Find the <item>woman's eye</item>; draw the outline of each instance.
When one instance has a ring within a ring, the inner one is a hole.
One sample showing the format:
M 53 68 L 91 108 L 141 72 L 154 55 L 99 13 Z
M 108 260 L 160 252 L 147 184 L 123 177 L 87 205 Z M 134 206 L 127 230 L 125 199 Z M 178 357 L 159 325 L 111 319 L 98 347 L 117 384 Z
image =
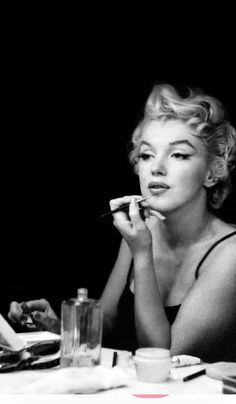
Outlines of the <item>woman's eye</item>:
M 178 153 L 174 153 L 171 155 L 178 159 L 185 160 L 189 159 L 191 156 L 190 154 Z
M 140 153 L 139 155 L 139 159 L 146 160 L 147 160 L 152 157 L 152 155 L 148 153 Z

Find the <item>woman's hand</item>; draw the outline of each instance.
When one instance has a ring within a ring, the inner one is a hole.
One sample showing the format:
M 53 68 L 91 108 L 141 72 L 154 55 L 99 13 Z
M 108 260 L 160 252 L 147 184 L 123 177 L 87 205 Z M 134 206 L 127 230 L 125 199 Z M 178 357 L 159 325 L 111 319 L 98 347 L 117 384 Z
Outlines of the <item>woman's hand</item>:
M 46 299 L 41 299 L 35 300 L 25 302 L 30 311 L 33 320 L 38 330 L 45 330 L 53 332 L 60 334 L 60 321 L 56 314 Z M 28 316 L 24 311 L 22 307 L 22 303 L 14 301 L 12 303 L 11 301 L 8 317 L 12 322 L 21 324 L 22 325 L 26 325 L 26 320 Z
M 114 220 L 113 222 L 115 227 L 119 230 L 121 234 L 127 242 L 132 252 L 139 252 L 143 250 L 152 245 L 152 240 L 151 233 L 146 224 L 144 220 L 142 220 L 140 213 L 140 208 L 137 202 L 142 197 L 135 195 L 137 196 L 127 196 L 120 198 L 114 199 L 110 201 L 110 206 L 112 210 L 121 207 L 122 205 L 130 203 L 129 211 L 120 211 L 113 214 Z M 144 209 L 144 216 L 149 218 L 148 205 L 144 200 L 141 205 Z

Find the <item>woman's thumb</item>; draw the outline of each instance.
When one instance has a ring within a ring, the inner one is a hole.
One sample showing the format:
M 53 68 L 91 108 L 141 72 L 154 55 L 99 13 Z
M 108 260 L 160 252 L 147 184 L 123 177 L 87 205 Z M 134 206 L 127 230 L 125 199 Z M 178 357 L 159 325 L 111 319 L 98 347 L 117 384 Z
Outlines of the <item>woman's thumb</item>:
M 46 324 L 47 320 L 47 316 L 45 315 L 46 314 L 38 311 L 34 311 L 33 313 L 32 311 L 32 316 L 34 320 L 35 320 L 39 323 L 42 324 Z

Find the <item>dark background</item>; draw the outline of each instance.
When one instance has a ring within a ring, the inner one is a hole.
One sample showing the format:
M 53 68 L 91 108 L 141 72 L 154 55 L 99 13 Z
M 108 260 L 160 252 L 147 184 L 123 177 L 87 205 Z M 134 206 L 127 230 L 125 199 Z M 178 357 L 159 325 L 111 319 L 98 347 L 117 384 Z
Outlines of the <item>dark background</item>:
M 59 314 L 62 300 L 76 295 L 77 287 L 88 287 L 90 297 L 99 298 L 116 257 L 120 237 L 110 218 L 100 220 L 100 214 L 109 209 L 108 199 L 139 192 L 137 177 L 133 174 L 127 158 L 127 143 L 141 114 L 144 103 L 154 82 L 169 82 L 175 84 L 187 84 L 202 88 L 223 102 L 228 110 L 232 123 L 236 126 L 235 109 L 235 78 L 228 65 L 219 66 L 214 58 L 192 62 L 188 59 L 180 61 L 176 57 L 170 62 L 162 58 L 152 63 L 141 63 L 138 54 L 134 63 L 127 63 L 125 57 L 116 59 L 106 54 L 84 52 L 76 42 L 71 47 L 52 39 L 46 45 L 40 41 L 19 43 L 14 50 L 12 61 L 6 80 L 9 89 L 6 101 L 9 117 L 6 134 L 7 146 L 2 152 L 6 160 L 3 174 L 6 184 L 3 194 L 3 216 L 4 220 L 3 237 L 1 312 L 6 317 L 10 302 L 46 297 Z M 219 214 L 227 221 L 236 222 L 234 204 L 236 195 L 235 186 L 232 194 Z

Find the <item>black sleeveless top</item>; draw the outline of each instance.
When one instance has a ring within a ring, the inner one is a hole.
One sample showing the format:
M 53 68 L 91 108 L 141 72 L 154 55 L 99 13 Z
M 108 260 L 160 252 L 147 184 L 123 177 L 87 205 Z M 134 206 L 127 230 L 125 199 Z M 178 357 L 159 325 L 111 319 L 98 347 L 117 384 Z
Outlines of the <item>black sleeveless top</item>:
M 118 304 L 118 318 L 117 325 L 115 329 L 114 334 L 112 338 L 111 346 L 114 348 L 132 351 L 133 353 L 137 349 L 138 345 L 135 329 L 134 308 L 134 295 L 130 289 L 130 280 L 132 268 L 131 268 L 127 277 L 127 282 Z M 197 266 L 195 273 L 195 278 L 198 279 L 199 270 L 201 266 L 207 257 L 210 253 L 217 245 L 225 240 L 230 237 L 236 235 L 236 231 L 234 231 L 220 239 L 213 244 L 204 255 Z M 170 325 L 172 325 L 177 315 L 179 309 L 181 304 L 173 306 L 167 306 L 163 309 L 165 309 L 166 315 L 169 321 Z

